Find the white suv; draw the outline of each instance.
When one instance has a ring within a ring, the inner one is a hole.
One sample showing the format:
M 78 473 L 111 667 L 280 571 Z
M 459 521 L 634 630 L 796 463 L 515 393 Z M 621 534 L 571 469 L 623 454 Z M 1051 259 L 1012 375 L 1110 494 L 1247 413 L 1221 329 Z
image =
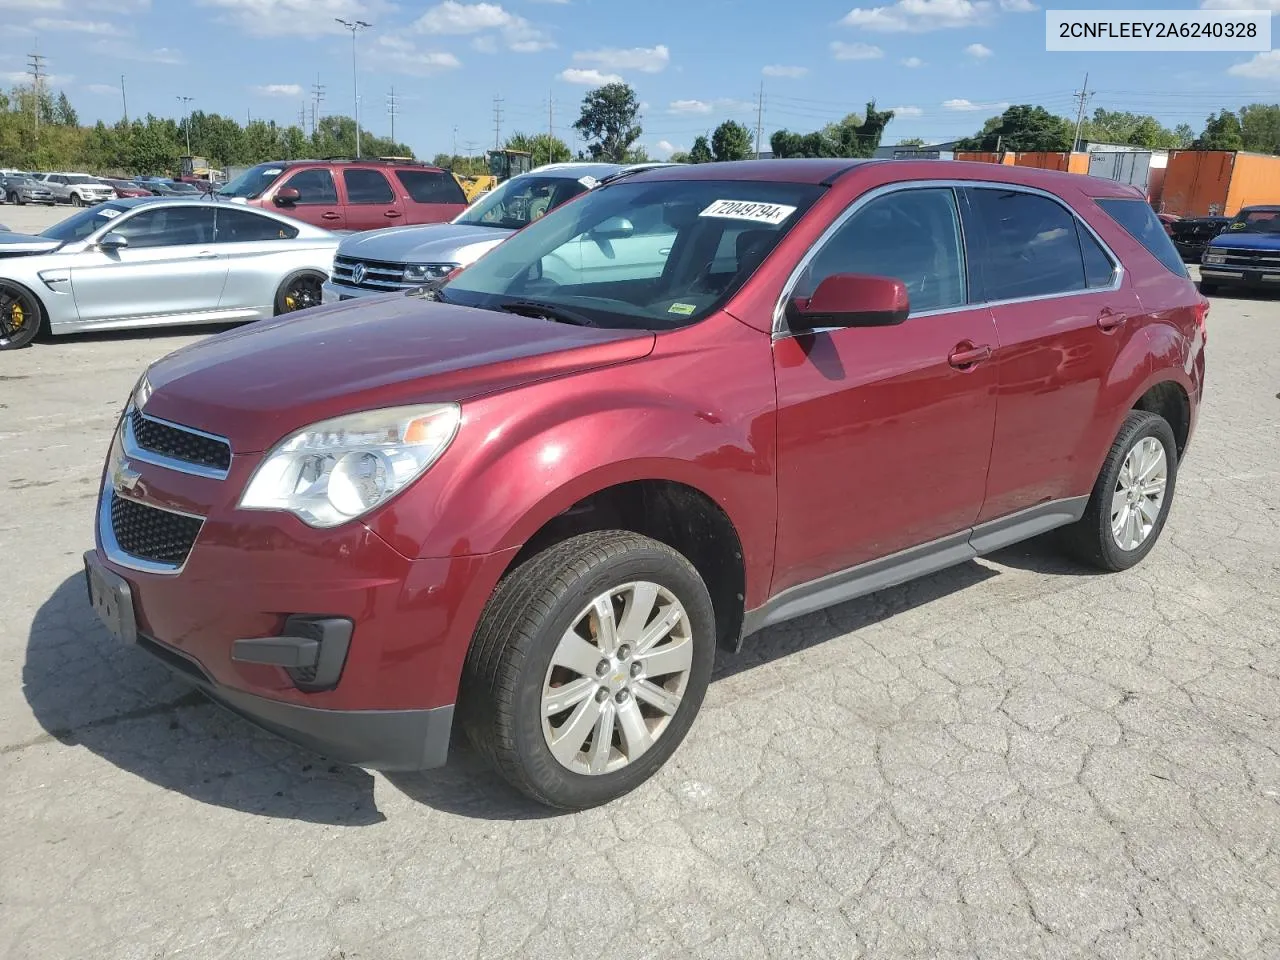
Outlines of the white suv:
M 36 179 L 49 187 L 57 202 L 64 202 L 83 207 L 93 205 L 117 198 L 116 191 L 109 185 L 91 176 L 75 173 L 47 173 L 38 175 Z

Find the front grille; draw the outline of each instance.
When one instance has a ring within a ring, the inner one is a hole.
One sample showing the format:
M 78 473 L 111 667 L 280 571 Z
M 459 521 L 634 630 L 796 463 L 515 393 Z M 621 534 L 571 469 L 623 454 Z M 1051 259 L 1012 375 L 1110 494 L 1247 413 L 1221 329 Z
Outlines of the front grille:
M 1280 270 L 1280 251 L 1222 247 L 1209 247 L 1205 255 L 1221 255 L 1225 258 L 1223 264 L 1209 264 L 1240 268 L 1245 268 L 1275 270 Z
M 113 495 L 110 504 L 110 519 L 112 533 L 120 549 L 130 556 L 155 563 L 179 567 L 184 563 L 203 524 L 202 519 L 172 512 Z
M 394 291 L 421 286 L 421 281 L 405 282 L 402 277 L 406 264 L 381 261 L 374 261 L 339 255 L 335 257 L 331 279 L 332 283 L 364 289 Z M 362 281 L 357 283 L 353 275 L 357 265 L 364 265 L 365 275 Z
M 135 408 L 130 415 L 130 426 L 135 444 L 141 449 L 170 459 L 223 471 L 229 468 L 231 460 L 231 450 L 229 444 L 224 441 L 146 417 Z

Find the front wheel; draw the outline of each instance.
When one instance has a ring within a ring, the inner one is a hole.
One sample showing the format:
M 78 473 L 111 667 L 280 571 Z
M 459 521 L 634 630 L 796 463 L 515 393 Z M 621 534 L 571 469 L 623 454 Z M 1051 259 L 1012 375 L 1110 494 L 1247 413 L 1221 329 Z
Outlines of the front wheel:
M 71 199 L 74 206 L 79 207 L 85 207 L 85 202 L 82 197 L 78 194 L 73 194 Z
M 0 282 L 0 351 L 25 347 L 38 335 L 42 320 L 42 314 L 40 305 L 33 295 L 23 288 Z
M 1136 410 L 1129 413 L 1109 452 L 1081 520 L 1062 530 L 1063 546 L 1078 560 L 1106 571 L 1121 571 L 1136 565 L 1153 549 L 1164 527 L 1172 502 L 1178 466 L 1176 442 L 1169 423 L 1157 414 Z
M 628 531 L 602 531 L 575 536 L 542 552 L 506 576 L 489 600 L 468 653 L 460 698 L 460 720 L 472 743 L 515 788 L 542 804 L 561 809 L 582 809 L 608 802 L 635 789 L 653 775 L 675 751 L 693 723 L 710 680 L 716 642 L 714 613 L 706 585 L 687 559 L 664 544 Z
M 304 273 L 287 279 L 278 291 L 275 304 L 276 315 L 297 311 L 321 305 L 323 277 L 313 273 Z

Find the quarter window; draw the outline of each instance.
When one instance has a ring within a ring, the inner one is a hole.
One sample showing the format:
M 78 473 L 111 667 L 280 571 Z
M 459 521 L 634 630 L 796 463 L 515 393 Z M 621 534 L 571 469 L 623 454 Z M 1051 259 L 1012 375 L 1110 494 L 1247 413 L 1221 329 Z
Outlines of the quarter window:
M 972 190 L 972 204 L 985 233 L 986 245 L 982 265 L 986 299 L 995 301 L 1052 295 L 1084 290 L 1086 286 L 1085 266 L 1075 217 L 1059 203 L 1039 195 L 1013 190 L 984 188 Z
M 1098 205 L 1132 237 L 1140 243 L 1170 272 L 1181 277 L 1188 277 L 1188 272 L 1171 240 L 1150 205 L 1139 199 L 1104 198 L 1097 200 Z
M 269 217 L 229 208 L 219 208 L 217 212 L 216 233 L 216 243 L 255 242 L 295 238 L 299 232 L 297 228 Z
M 349 204 L 390 204 L 394 202 L 394 195 L 390 186 L 385 177 L 377 170 L 357 169 L 343 170 L 343 177 Z
M 912 314 L 958 306 L 966 302 L 965 262 L 959 215 L 954 193 L 948 188 L 903 189 L 872 200 L 853 213 L 812 259 L 796 287 L 795 296 L 809 297 L 823 279 L 836 274 L 862 274 L 897 278 L 906 285 Z
M 338 201 L 335 184 L 329 170 L 321 168 L 314 168 L 300 171 L 292 176 L 284 185 L 298 190 L 300 195 L 297 205 L 336 205 Z

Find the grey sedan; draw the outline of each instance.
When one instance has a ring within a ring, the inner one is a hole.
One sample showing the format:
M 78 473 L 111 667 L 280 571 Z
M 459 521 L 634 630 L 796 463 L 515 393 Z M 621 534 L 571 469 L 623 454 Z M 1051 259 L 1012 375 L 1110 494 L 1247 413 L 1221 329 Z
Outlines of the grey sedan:
M 321 289 L 340 239 L 328 231 L 270 212 L 209 200 L 150 198 L 114 200 L 82 211 L 35 236 L 0 232 L 0 350 L 25 346 L 45 327 L 52 335 L 127 327 L 253 321 L 319 304 Z
M 0 178 L 0 202 L 21 205 L 28 203 L 35 203 L 54 205 L 56 201 L 53 193 L 48 186 L 27 176 L 9 175 Z

